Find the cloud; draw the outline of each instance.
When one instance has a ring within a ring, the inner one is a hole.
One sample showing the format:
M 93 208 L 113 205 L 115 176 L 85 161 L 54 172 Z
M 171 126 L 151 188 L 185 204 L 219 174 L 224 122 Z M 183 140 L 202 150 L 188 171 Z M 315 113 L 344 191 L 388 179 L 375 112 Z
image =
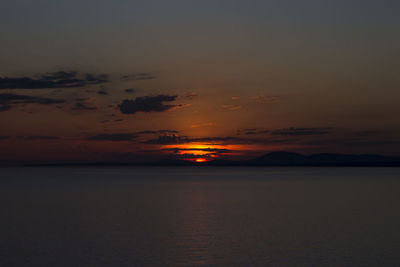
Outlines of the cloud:
M 250 135 L 265 134 L 270 132 L 270 130 L 266 130 L 250 129 L 245 129 L 245 133 L 243 134 Z
M 16 77 L 12 78 L 8 77 L 0 77 L 0 89 L 36 89 L 59 88 L 70 88 L 81 87 L 86 85 L 99 84 L 103 83 L 108 82 L 108 77 L 104 74 L 97 75 L 88 73 L 84 75 L 80 75 L 75 71 L 59 71 L 57 72 L 49 73 L 39 76 L 39 78 L 25 77 Z
M 102 89 L 98 91 L 97 90 L 97 94 L 102 95 L 108 95 L 108 92 Z
M 5 104 L 0 104 L 0 112 L 6 111 L 11 109 L 12 107 L 12 106 Z
M 99 141 L 130 141 L 136 138 L 138 136 L 132 133 L 116 133 L 108 134 L 102 133 L 104 134 L 100 134 L 86 138 L 86 140 Z
M 71 109 L 71 110 L 76 111 L 86 111 L 97 110 L 97 107 L 88 105 L 87 103 L 83 102 L 76 102 Z
M 86 101 L 90 99 L 91 98 L 88 97 L 84 98 L 75 98 L 74 101 L 83 102 L 81 101 Z
M 252 96 L 251 99 L 253 99 L 257 101 L 258 102 L 265 103 L 269 103 L 276 102 L 280 100 L 280 97 L 276 96 L 266 96 L 262 94 L 260 95 Z
M 207 152 L 224 153 L 228 153 L 232 152 L 232 151 L 228 149 L 212 148 L 165 148 L 164 151 L 173 151 L 176 153 L 178 153 L 180 151 L 202 151 Z
M 213 126 L 213 123 L 209 122 L 207 123 L 203 123 L 191 125 L 191 128 L 193 128 L 206 127 Z
M 140 81 L 141 80 L 150 80 L 158 78 L 152 73 L 148 72 L 149 73 L 138 73 L 129 75 L 125 75 L 121 77 L 121 80 Z
M 187 141 L 186 137 L 181 137 L 177 135 L 173 134 L 171 135 L 162 135 L 155 139 L 151 139 L 144 142 L 142 143 L 149 144 L 157 144 L 161 145 L 176 144 L 187 142 Z
M 227 136 L 223 137 L 211 137 L 195 138 L 191 138 L 187 140 L 190 142 L 218 142 L 235 141 L 241 141 L 242 139 L 237 137 Z
M 175 134 L 179 132 L 176 130 L 167 130 L 161 129 L 163 130 L 148 130 L 137 132 L 135 133 L 138 134 Z
M 164 151 L 170 151 L 174 153 L 174 157 L 185 159 L 207 158 L 211 159 L 216 157 L 220 157 L 230 153 L 232 152 L 232 150 L 221 148 L 180 148 L 176 147 L 174 148 L 166 148 L 161 150 Z M 197 153 L 199 152 L 205 152 L 203 153 Z
M 162 135 L 155 139 L 151 139 L 143 142 L 143 143 L 148 144 L 155 144 L 164 145 L 175 144 L 190 143 L 201 142 L 205 143 L 222 142 L 234 142 L 238 143 L 243 141 L 245 140 L 240 138 L 228 136 L 224 137 L 208 137 L 194 138 L 190 138 L 187 136 L 180 136 L 173 134 L 171 135 Z
M 56 99 L 40 97 L 34 96 L 24 95 L 5 93 L 1 93 L 0 96 L 0 111 L 6 111 L 12 108 L 13 106 L 21 104 L 35 104 L 48 105 L 60 103 L 64 103 L 66 101 L 63 99 Z
M 108 75 L 104 74 L 99 74 L 99 75 L 87 73 L 86 72 L 85 77 L 86 82 L 90 83 L 91 84 L 99 84 L 103 83 L 108 82 Z
M 283 144 L 294 143 L 300 140 L 293 138 L 280 139 L 268 138 L 255 139 L 249 138 L 244 138 L 235 136 L 209 137 L 197 137 L 179 136 L 174 134 L 170 135 L 166 134 L 167 135 L 161 135 L 154 139 L 150 139 L 141 143 L 148 144 L 169 145 L 174 144 L 197 143 L 203 143 L 211 145 L 222 144 L 265 144 L 263 145 L 272 144 Z
M 241 105 L 233 104 L 229 105 L 222 105 L 221 107 L 225 109 L 231 110 L 232 111 L 241 109 L 242 107 Z
M 186 98 L 190 100 L 191 100 L 196 97 L 198 97 L 198 94 L 194 92 L 191 92 L 193 93 L 189 93 L 182 96 Z
M 275 144 L 290 144 L 297 143 L 301 140 L 294 138 L 288 138 L 284 139 L 247 139 L 249 143 L 262 144 L 266 145 Z M 246 140 L 245 138 L 244 140 Z
M 149 144 L 161 144 L 159 145 L 176 144 L 186 143 L 197 142 L 212 142 L 233 141 L 239 141 L 240 139 L 241 138 L 233 137 L 212 137 L 194 138 L 190 138 L 186 136 L 180 136 L 173 134 L 171 135 L 162 135 L 155 139 L 151 139 L 144 142 L 144 143 Z
M 162 102 L 170 102 L 174 101 L 177 97 L 177 95 L 158 95 L 156 96 L 150 96 L 138 97 L 134 100 L 124 99 L 119 106 L 121 113 L 126 114 L 134 114 L 138 112 L 163 112 L 181 105 L 167 105 Z
M 271 133 L 274 135 L 285 135 L 296 136 L 315 135 L 319 135 L 328 134 L 333 132 L 333 128 L 328 127 L 322 128 L 295 128 L 291 127 L 293 128 L 288 128 L 276 130 Z
M 42 79 L 51 81 L 52 80 L 66 80 L 74 78 L 77 76 L 78 72 L 74 71 L 68 71 L 70 72 L 62 71 L 57 71 L 59 72 L 48 73 L 41 76 Z
M 136 91 L 136 89 L 132 88 L 127 88 L 129 89 L 125 89 L 124 92 L 127 93 L 132 93 Z
M 5 93 L 1 93 L 0 96 L 0 104 L 10 104 L 31 103 L 46 104 L 44 105 L 59 103 L 63 103 L 66 101 L 62 99 L 55 99 L 39 97 L 34 96 L 24 95 Z
M 226 136 L 222 137 L 214 137 L 192 138 L 188 138 L 184 141 L 189 142 L 198 142 L 212 144 L 266 144 L 271 144 L 292 143 L 298 141 L 298 139 L 291 138 L 289 139 L 282 139 L 264 138 L 260 139 L 244 138 L 233 136 Z
M 40 140 L 55 140 L 59 139 L 59 137 L 53 136 L 28 136 L 23 139 L 31 141 Z
M 211 153 L 199 154 L 185 153 L 183 154 L 175 154 L 174 157 L 180 159 L 191 160 L 201 158 L 206 158 L 210 160 L 214 157 L 219 156 L 221 155 L 217 153 Z

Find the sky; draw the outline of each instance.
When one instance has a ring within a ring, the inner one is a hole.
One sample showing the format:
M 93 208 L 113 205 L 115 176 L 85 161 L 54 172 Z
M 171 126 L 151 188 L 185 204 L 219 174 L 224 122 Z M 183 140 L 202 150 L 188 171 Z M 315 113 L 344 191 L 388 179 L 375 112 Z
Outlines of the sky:
M 400 52 L 400 2 L 394 0 L 276 1 L 240 0 L 166 1 L 162 0 L 130 1 L 67 1 L 41 0 L 31 1 L 5 0 L 0 7 L 0 163 L 51 162 L 108 162 L 155 161 L 166 157 L 190 160 L 223 158 L 230 159 L 244 159 L 257 157 L 272 151 L 289 151 L 307 154 L 318 153 L 336 153 L 400 155 Z

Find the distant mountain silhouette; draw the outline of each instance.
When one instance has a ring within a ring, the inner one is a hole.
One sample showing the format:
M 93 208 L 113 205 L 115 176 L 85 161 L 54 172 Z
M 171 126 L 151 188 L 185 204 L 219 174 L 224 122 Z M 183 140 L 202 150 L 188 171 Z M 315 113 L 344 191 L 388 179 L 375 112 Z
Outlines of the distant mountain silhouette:
M 271 165 L 288 165 L 286 164 L 292 165 L 303 164 L 307 163 L 307 156 L 305 156 L 301 154 L 291 152 L 279 151 L 277 152 L 272 152 L 264 155 L 256 159 L 251 161 L 252 162 L 264 165 L 266 164 Z
M 297 153 L 282 151 L 272 152 L 255 159 L 242 161 L 224 160 L 216 160 L 204 163 L 197 164 L 196 162 L 191 164 L 198 165 L 221 166 L 400 166 L 400 156 L 386 156 L 365 154 L 363 155 L 339 154 L 332 154 L 326 153 L 309 155 L 305 155 Z
M 272 152 L 253 160 L 246 161 L 244 165 L 255 166 L 400 166 L 400 156 L 386 156 L 365 154 L 361 155 L 341 154 L 336 154 L 324 153 L 320 154 L 306 155 L 290 152 L 281 151 L 279 152 Z

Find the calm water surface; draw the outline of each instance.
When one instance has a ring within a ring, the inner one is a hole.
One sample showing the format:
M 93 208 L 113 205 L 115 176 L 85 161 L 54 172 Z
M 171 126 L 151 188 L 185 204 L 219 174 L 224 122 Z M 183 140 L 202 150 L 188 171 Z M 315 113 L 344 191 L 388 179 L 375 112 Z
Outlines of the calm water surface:
M 400 168 L 305 168 L 153 167 L 106 167 L 80 168 L 45 167 L 41 168 L 0 168 L 0 266 L 400 266 Z

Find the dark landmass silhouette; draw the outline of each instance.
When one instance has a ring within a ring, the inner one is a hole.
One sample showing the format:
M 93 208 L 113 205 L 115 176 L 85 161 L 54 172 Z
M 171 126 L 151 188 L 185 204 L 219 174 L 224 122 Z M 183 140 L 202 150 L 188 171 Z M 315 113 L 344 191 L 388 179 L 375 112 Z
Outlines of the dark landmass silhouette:
M 307 155 L 297 153 L 282 151 L 268 153 L 258 158 L 247 160 L 236 160 L 216 159 L 201 163 L 187 160 L 168 158 L 155 162 L 92 162 L 88 163 L 76 162 L 71 162 L 44 164 L 23 164 L 26 166 L 387 166 L 400 167 L 400 156 L 386 156 L 370 154 L 363 154 L 359 155 L 326 153 Z
M 387 156 L 368 154 L 357 155 L 347 154 L 341 154 L 325 153 L 308 155 L 304 155 L 296 153 L 286 152 L 272 152 L 253 160 L 246 162 L 250 165 L 275 166 L 400 166 L 400 156 Z

